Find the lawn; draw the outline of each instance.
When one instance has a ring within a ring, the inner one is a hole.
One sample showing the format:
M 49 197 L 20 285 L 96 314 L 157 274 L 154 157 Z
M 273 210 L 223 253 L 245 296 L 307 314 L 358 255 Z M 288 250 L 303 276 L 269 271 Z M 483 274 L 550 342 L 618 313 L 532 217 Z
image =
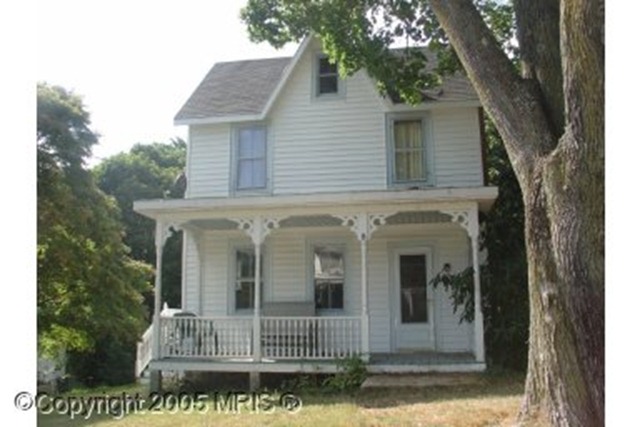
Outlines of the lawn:
M 212 426 L 384 426 L 504 426 L 514 425 L 523 392 L 523 377 L 518 375 L 488 375 L 483 376 L 479 383 L 473 385 L 420 388 L 368 389 L 350 393 L 336 393 L 330 394 L 311 391 L 294 392 L 302 402 L 301 406 L 289 411 L 283 408 L 278 393 L 268 393 L 258 396 L 243 396 L 250 401 L 234 407 L 226 394 L 208 393 L 208 399 L 196 399 L 193 394 L 183 395 L 184 403 L 194 402 L 184 410 L 177 410 L 174 394 L 164 407 L 159 406 L 141 408 L 136 414 L 131 408 L 128 414 L 119 419 L 107 414 L 93 415 L 86 419 L 77 414 L 72 421 L 68 415 L 38 413 L 38 426 L 84 426 L 115 427 L 152 426 L 156 427 L 171 426 L 201 427 Z M 65 394 L 64 398 L 71 396 L 75 399 L 92 396 L 133 396 L 138 393 L 146 398 L 143 388 L 122 388 L 105 390 L 97 389 Z

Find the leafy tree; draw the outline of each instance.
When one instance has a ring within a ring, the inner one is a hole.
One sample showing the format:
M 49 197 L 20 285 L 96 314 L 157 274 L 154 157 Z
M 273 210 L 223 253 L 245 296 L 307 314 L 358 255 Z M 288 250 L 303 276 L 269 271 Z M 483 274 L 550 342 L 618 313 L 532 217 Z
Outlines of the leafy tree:
M 186 142 L 178 138 L 167 144 L 156 143 L 150 144 L 137 144 L 127 153 L 121 153 L 104 160 L 93 171 L 99 187 L 106 193 L 114 197 L 120 208 L 125 233 L 124 242 L 131 250 L 131 257 L 151 265 L 155 265 L 155 222 L 133 211 L 133 202 L 140 199 L 179 198 L 184 197 L 185 187 L 182 183 L 184 178 L 183 172 L 186 159 Z M 182 233 L 174 233 L 166 242 L 163 255 L 162 290 L 162 300 L 167 302 L 172 308 L 181 304 L 181 269 Z M 151 292 L 146 299 L 148 307 L 152 310 L 153 300 Z
M 130 259 L 122 242 L 122 229 L 117 219 L 118 211 L 114 201 L 106 196 L 96 187 L 91 173 L 85 169 L 84 164 L 98 138 L 90 129 L 90 116 L 79 97 L 61 87 L 40 83 L 37 90 L 37 180 L 38 202 L 37 247 L 38 278 L 37 303 L 39 349 L 45 354 L 56 354 L 60 349 L 86 356 L 98 350 L 99 343 L 108 339 L 115 344 L 135 350 L 135 344 L 144 326 L 144 312 L 141 294 L 148 289 L 151 270 L 145 265 Z M 68 368 L 73 374 L 77 365 L 72 364 Z
M 485 123 L 487 142 L 487 164 L 488 184 L 499 187 L 499 196 L 484 221 L 483 242 L 488 254 L 487 263 L 482 275 L 483 297 L 487 299 L 483 307 L 487 355 L 489 361 L 500 366 L 522 370 L 526 369 L 527 359 L 527 345 L 529 322 L 529 311 L 527 281 L 527 263 L 524 232 L 524 214 L 522 194 L 503 144 L 492 122 L 488 119 Z
M 328 55 L 339 63 L 341 73 L 350 74 L 365 67 L 384 89 L 394 88 L 409 102 L 420 101 L 422 89 L 438 81 L 438 74 L 460 62 L 476 90 L 482 104 L 502 138 L 522 192 L 528 268 L 530 323 L 528 369 L 521 419 L 539 412 L 553 425 L 603 425 L 604 416 L 604 2 L 580 0 L 514 0 L 513 4 L 491 0 L 365 0 L 355 1 L 250 0 L 242 13 L 254 41 L 268 41 L 276 47 L 314 32 L 321 40 Z M 390 53 L 389 47 L 399 36 L 414 44 L 427 43 L 439 51 L 440 65 L 434 72 L 426 72 L 422 53 L 408 48 L 400 55 Z M 520 67 L 513 66 L 513 49 L 520 51 Z M 515 28 L 517 44 L 511 43 L 510 28 Z M 506 18 L 513 6 L 515 25 Z

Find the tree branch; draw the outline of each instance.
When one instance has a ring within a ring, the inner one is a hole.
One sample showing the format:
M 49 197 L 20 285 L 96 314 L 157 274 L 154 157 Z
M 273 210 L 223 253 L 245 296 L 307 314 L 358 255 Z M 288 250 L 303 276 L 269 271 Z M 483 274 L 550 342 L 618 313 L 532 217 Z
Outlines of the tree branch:
M 524 173 L 529 176 L 535 159 L 551 151 L 556 145 L 557 141 L 545 111 L 541 96 L 532 86 L 526 84 L 518 75 L 510 60 L 501 49 L 471 0 L 430 0 L 430 4 L 456 51 L 484 107 L 495 123 L 505 143 L 511 160 L 518 175 Z
M 514 0 L 514 7 L 515 15 L 517 22 L 517 36 L 519 41 L 522 75 L 523 79 L 533 79 L 541 90 L 544 107 L 553 126 L 556 137 L 560 137 L 564 128 L 564 108 L 563 85 L 560 49 L 560 0 Z

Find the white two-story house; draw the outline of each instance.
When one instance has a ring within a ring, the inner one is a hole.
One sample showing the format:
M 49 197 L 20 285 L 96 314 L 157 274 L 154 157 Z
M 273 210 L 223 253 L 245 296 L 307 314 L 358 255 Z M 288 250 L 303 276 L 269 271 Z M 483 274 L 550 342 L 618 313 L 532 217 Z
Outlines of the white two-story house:
M 136 201 L 134 210 L 157 221 L 157 251 L 159 255 L 171 227 L 185 231 L 181 313 L 162 312 L 160 293 L 161 276 L 157 275 L 154 323 L 143 340 L 140 369 L 150 360 L 151 371 L 174 370 L 258 372 L 335 372 L 337 358 L 362 356 L 371 372 L 474 371 L 485 369 L 479 271 L 478 213 L 487 210 L 497 196 L 497 188 L 485 186 L 480 104 L 469 82 L 463 77 L 449 77 L 440 88 L 425 94 L 424 102 L 415 108 L 380 95 L 365 70 L 342 80 L 315 40 L 307 37 L 293 57 L 217 63 L 176 115 L 175 124 L 188 126 L 187 187 L 185 199 Z M 446 268 L 456 273 L 472 265 L 475 272 L 475 322 L 461 323 L 445 290 L 428 285 L 433 276 Z M 161 271 L 162 257 L 158 256 L 157 272 Z

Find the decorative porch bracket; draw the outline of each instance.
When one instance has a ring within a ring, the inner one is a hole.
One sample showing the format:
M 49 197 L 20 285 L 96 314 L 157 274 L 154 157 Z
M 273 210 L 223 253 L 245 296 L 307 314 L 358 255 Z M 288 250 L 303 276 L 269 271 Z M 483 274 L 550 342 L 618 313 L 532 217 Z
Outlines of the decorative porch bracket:
M 228 218 L 238 224 L 238 229 L 244 231 L 252 240 L 254 247 L 255 261 L 254 284 L 254 305 L 253 328 L 253 353 L 255 361 L 261 361 L 261 329 L 260 314 L 261 289 L 260 285 L 261 271 L 261 247 L 266 237 L 275 229 L 279 228 L 279 222 L 285 218 L 277 217 L 263 217 L 258 215 L 252 218 Z
M 475 357 L 477 362 L 485 362 L 484 335 L 484 325 L 481 307 L 480 271 L 479 262 L 479 247 L 478 240 L 479 234 L 478 211 L 476 204 L 468 210 L 442 210 L 441 212 L 450 216 L 452 221 L 460 225 L 467 233 L 471 241 L 474 276 L 474 327 L 475 349 Z
M 162 303 L 161 299 L 162 289 L 162 258 L 164 246 L 171 234 L 171 230 L 177 231 L 182 229 L 182 225 L 177 223 L 169 222 L 158 220 L 156 223 L 155 240 L 156 256 L 156 263 L 154 289 L 154 299 L 153 336 L 152 359 L 158 359 L 160 356 L 160 313 L 162 309 Z
M 368 294 L 367 288 L 368 284 L 367 268 L 368 264 L 367 259 L 367 243 L 371 238 L 374 232 L 381 226 L 385 224 L 388 217 L 396 213 L 395 211 L 390 213 L 362 213 L 346 215 L 332 215 L 342 221 L 342 225 L 350 228 L 355 234 L 360 243 L 361 249 L 361 284 L 362 294 L 361 298 L 362 302 L 361 318 L 362 324 L 361 328 L 362 334 L 362 351 L 364 360 L 368 360 L 370 351 L 369 334 Z

